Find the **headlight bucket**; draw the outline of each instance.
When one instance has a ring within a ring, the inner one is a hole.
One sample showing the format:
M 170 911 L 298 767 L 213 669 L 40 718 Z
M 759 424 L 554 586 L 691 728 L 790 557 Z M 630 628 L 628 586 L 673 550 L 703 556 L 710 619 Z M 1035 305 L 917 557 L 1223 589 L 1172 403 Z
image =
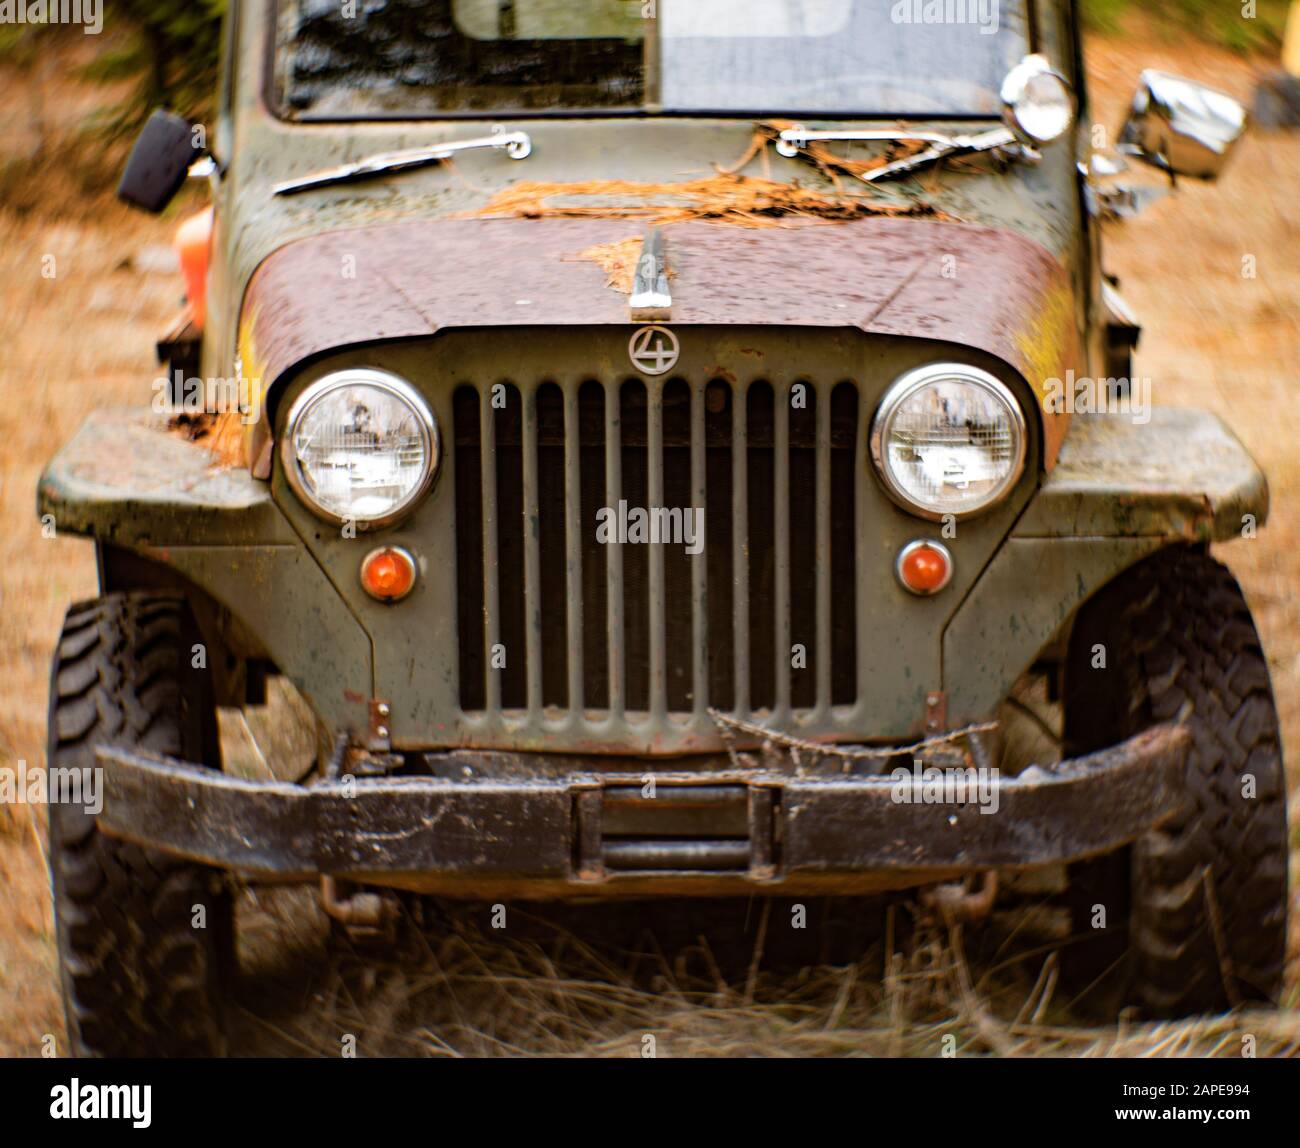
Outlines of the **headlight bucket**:
M 993 507 L 1011 492 L 1023 472 L 1027 451 L 1027 433 L 1023 409 L 1010 389 L 989 372 L 967 364 L 944 362 L 919 367 L 903 374 L 887 389 L 872 419 L 869 442 L 871 460 L 887 496 L 910 514 L 933 521 L 969 518 Z
M 438 423 L 425 400 L 408 382 L 387 372 L 366 367 L 336 371 L 307 386 L 294 402 L 287 415 L 280 447 L 286 480 L 302 502 L 318 517 L 335 524 L 355 523 L 358 530 L 373 530 L 392 524 L 413 509 L 431 488 L 441 465 L 441 444 Z

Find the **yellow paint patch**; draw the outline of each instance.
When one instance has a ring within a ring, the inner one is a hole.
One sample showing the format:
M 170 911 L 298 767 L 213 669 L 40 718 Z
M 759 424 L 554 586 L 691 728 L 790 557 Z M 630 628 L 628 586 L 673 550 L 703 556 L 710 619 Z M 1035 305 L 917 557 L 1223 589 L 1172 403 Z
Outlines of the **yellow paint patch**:
M 1066 348 L 1074 346 L 1075 338 L 1072 295 L 1066 282 L 1057 282 L 1043 297 L 1037 312 L 1030 316 L 1025 326 L 1015 334 L 1014 340 L 1021 357 L 1025 377 L 1036 397 L 1044 428 L 1044 464 L 1049 471 L 1054 465 L 1068 428 L 1069 413 L 1049 411 L 1045 403 L 1049 379 L 1063 379 L 1067 368 Z
M 256 411 L 256 417 L 244 425 L 242 437 L 243 459 L 250 470 L 254 470 L 271 437 L 265 414 L 265 401 L 267 392 L 264 365 L 257 351 L 254 335 L 258 311 L 254 308 L 241 315 L 237 346 L 239 365 L 240 400 L 242 409 Z

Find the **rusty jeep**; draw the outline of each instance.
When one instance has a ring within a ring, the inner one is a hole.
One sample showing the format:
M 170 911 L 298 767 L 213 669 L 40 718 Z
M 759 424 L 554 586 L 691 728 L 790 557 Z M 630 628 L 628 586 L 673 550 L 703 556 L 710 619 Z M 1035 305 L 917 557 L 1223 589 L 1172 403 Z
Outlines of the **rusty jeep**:
M 1075 5 L 1068 0 L 933 5 L 845 1 L 395 0 L 376 6 L 242 0 L 229 6 L 215 124 L 155 112 L 136 143 L 118 193 L 160 212 L 190 176 L 209 182 L 212 209 L 181 226 L 189 313 L 158 345 L 165 372 L 134 410 L 96 410 L 41 477 L 38 513 L 95 543 L 101 596 L 70 607 L 52 668 L 49 764 L 101 774 L 103 809 L 51 806 L 51 857 L 68 1025 L 79 1053 L 219 1053 L 234 951 L 236 881 L 312 882 L 341 928 L 383 936 L 402 896 L 477 900 L 862 895 L 918 890 L 956 917 L 976 916 L 1016 883 L 1039 881 L 1069 918 L 1065 964 L 1112 970 L 1123 1002 L 1175 1016 L 1277 997 L 1284 953 L 1287 847 L 1282 755 L 1267 663 L 1243 593 L 1209 548 L 1256 531 L 1268 514 L 1265 477 L 1216 416 L 1150 404 L 1148 381 L 1131 377 L 1139 326 L 1101 264 L 1101 229 L 1177 179 L 1215 177 L 1247 124 L 1237 103 L 1190 80 L 1148 71 L 1112 150 L 1094 153 Z M 256 777 L 223 769 L 219 713 L 264 705 L 269 682 L 294 690 L 311 716 L 308 750 Z

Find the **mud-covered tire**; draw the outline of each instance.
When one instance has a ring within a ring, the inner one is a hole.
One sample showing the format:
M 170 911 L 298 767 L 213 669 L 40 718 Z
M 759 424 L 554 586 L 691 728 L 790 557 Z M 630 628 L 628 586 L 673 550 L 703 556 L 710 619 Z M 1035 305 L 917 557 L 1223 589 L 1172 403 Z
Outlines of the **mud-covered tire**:
M 215 1056 L 226 1052 L 222 986 L 229 973 L 233 948 L 232 900 L 221 873 L 105 836 L 96 827 L 96 817 L 84 807 L 50 802 L 50 850 L 60 970 L 69 1039 L 78 1056 Z M 216 766 L 220 759 L 208 671 L 193 666 L 192 648 L 200 640 L 183 597 L 133 593 L 115 594 L 71 607 L 67 615 L 51 672 L 48 762 L 56 768 L 84 770 L 95 767 L 94 746 L 107 744 L 142 749 Z
M 1191 733 L 1184 804 L 1171 820 L 1140 838 L 1122 857 L 1101 858 L 1074 873 L 1089 896 L 1098 895 L 1127 929 L 1127 1000 L 1154 1016 L 1169 1017 L 1220 1011 L 1242 1003 L 1275 1001 L 1281 986 L 1285 951 L 1288 853 L 1284 772 L 1278 723 L 1265 657 L 1245 598 L 1229 571 L 1200 550 L 1182 547 L 1157 552 L 1127 572 L 1083 606 L 1073 629 L 1066 671 L 1065 726 L 1069 752 L 1084 752 L 1114 743 L 1159 722 L 1185 722 Z M 1075 926 L 1086 934 L 1090 925 L 1085 907 Z M 1094 668 L 1097 648 L 1105 648 L 1105 668 Z

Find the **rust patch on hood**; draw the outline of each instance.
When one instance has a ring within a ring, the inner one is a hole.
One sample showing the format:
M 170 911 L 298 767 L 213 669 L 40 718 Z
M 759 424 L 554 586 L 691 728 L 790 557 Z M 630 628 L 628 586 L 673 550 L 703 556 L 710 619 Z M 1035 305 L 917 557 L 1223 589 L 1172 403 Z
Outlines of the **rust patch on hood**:
M 675 273 L 672 324 L 687 325 L 854 327 L 871 334 L 929 338 L 984 351 L 1009 364 L 1041 395 L 1047 375 L 1081 365 L 1069 277 L 1055 255 L 1016 231 L 930 220 L 875 218 L 828 226 L 816 220 L 785 220 L 782 225 L 752 231 L 695 221 L 667 225 L 663 231 Z M 626 299 L 605 285 L 614 276 L 613 255 L 628 239 L 626 221 L 596 218 L 526 221 L 506 219 L 418 220 L 375 225 L 365 229 L 324 233 L 286 245 L 263 262 L 250 282 L 244 303 L 240 340 L 266 389 L 297 364 L 311 357 L 359 344 L 431 336 L 443 329 L 629 324 Z M 1055 461 L 1069 416 L 1042 411 L 1047 466 Z M 603 247 L 607 261 L 574 257 Z M 351 254 L 356 275 L 339 273 Z

